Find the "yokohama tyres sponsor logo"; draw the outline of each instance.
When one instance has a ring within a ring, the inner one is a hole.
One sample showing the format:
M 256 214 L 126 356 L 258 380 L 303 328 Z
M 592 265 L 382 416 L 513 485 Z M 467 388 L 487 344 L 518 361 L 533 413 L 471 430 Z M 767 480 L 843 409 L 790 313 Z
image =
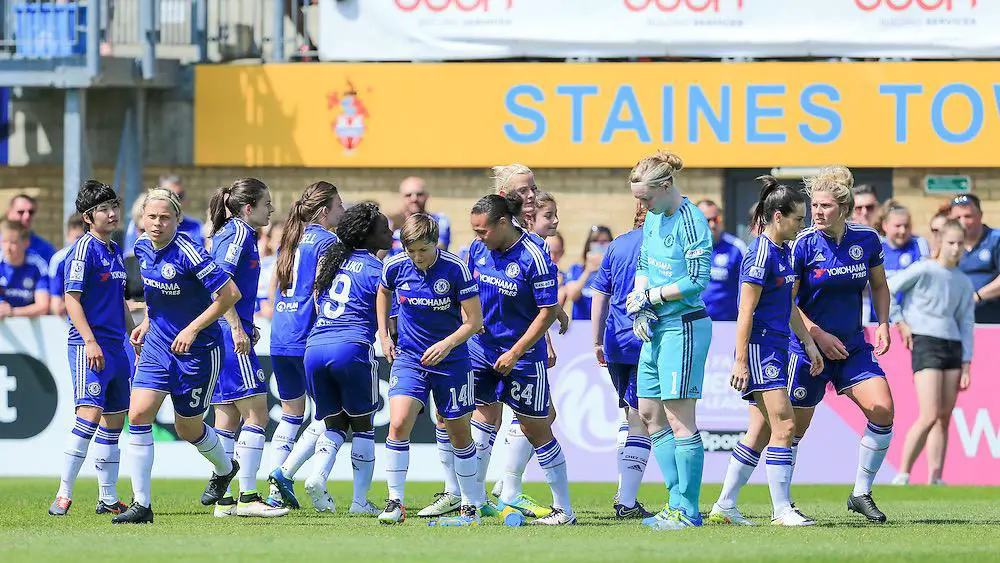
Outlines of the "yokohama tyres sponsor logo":
M 862 10 L 868 12 L 874 11 L 883 8 L 894 12 L 915 11 L 931 12 L 936 11 L 952 11 L 956 8 L 960 9 L 966 7 L 974 10 L 977 6 L 978 0 L 855 0 L 856 6 Z
M 394 4 L 399 10 L 409 13 L 420 11 L 425 11 L 435 13 L 450 12 L 475 13 L 489 13 L 493 11 L 510 11 L 513 7 L 514 0 L 395 0 Z
M 735 10 L 741 12 L 745 4 L 744 0 L 624 0 L 625 7 L 632 12 L 643 12 L 649 10 L 657 10 L 661 12 L 681 12 L 704 13 L 708 12 L 717 13 Z

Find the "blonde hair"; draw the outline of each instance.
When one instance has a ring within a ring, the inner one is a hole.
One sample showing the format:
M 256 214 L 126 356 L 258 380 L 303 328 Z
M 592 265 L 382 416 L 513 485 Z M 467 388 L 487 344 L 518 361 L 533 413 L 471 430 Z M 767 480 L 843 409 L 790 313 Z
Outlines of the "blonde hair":
M 630 172 L 629 179 L 631 183 L 641 183 L 651 187 L 668 187 L 672 185 L 675 174 L 683 169 L 683 161 L 677 154 L 662 150 L 652 155 L 644 158 L 637 163 Z
M 853 192 L 854 180 L 852 173 L 846 166 L 833 165 L 822 168 L 818 174 L 802 178 L 807 192 L 811 199 L 814 193 L 821 192 L 829 193 L 838 204 L 845 217 L 849 217 L 853 207 L 854 196 Z
M 533 171 L 528 167 L 522 164 L 515 163 L 510 165 L 496 166 L 491 168 L 494 193 L 501 195 L 509 190 L 509 184 L 514 176 L 521 175 L 533 175 Z
M 163 188 L 151 188 L 146 193 L 142 199 L 141 210 L 144 211 L 147 204 L 152 201 L 163 201 L 167 202 L 178 220 L 181 218 L 182 213 L 180 199 L 170 190 Z
M 437 245 L 439 238 L 439 228 L 437 220 L 428 214 L 424 213 L 416 213 L 407 218 L 402 227 L 400 233 L 400 241 L 404 248 L 408 248 L 411 244 L 422 241 L 432 245 Z

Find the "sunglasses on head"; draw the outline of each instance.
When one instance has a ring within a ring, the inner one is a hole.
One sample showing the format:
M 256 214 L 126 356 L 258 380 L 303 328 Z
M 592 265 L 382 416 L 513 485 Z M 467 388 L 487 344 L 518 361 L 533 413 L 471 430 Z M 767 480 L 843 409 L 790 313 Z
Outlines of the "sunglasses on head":
M 963 195 L 956 196 L 951 202 L 952 205 L 964 206 L 965 205 L 974 205 L 978 208 L 980 205 L 980 201 L 978 197 L 972 194 L 961 194 Z

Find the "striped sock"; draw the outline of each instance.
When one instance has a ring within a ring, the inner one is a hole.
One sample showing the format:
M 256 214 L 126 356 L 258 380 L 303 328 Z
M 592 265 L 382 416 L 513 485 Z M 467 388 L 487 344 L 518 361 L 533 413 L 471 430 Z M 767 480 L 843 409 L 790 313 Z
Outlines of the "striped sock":
M 294 479 L 295 475 L 302 465 L 312 457 L 315 451 L 317 442 L 326 430 L 324 421 L 320 420 L 314 420 L 296 441 L 289 455 L 280 467 L 283 475 L 289 479 Z
M 740 490 L 748 481 L 760 460 L 760 453 L 741 443 L 737 443 L 732 452 L 728 465 L 721 494 L 716 504 L 723 509 L 735 508 Z
M 129 424 L 129 457 L 132 461 L 132 467 L 130 471 L 134 502 L 146 507 L 151 507 L 151 476 L 154 457 L 154 451 L 152 433 L 152 425 L 139 425 Z
M 619 496 L 620 498 L 620 491 L 622 484 L 623 474 L 621 470 L 623 457 L 625 446 L 629 436 L 629 427 L 628 422 L 624 420 L 620 422 L 616 442 L 617 458 L 619 462 L 618 482 Z
M 352 436 L 352 448 L 351 457 L 354 476 L 353 489 L 353 501 L 363 506 L 367 501 L 367 496 L 371 486 L 374 471 L 375 459 L 374 430 L 365 432 L 355 432 Z
M 537 459 L 544 473 L 553 495 L 553 507 L 561 509 L 569 515 L 573 514 L 569 493 L 566 463 L 561 447 L 554 437 L 551 441 L 535 449 Z
M 75 481 L 86 458 L 90 442 L 98 429 L 98 423 L 88 421 L 76 416 L 75 424 L 69 435 L 64 451 L 64 459 L 59 490 L 57 496 L 68 498 L 72 498 L 72 492 Z
M 853 494 L 855 496 L 870 494 L 874 479 L 886 456 L 893 434 L 893 428 L 891 424 L 887 426 L 880 426 L 869 421 L 862 437 L 859 448 L 859 462 Z
M 435 433 L 437 448 L 439 459 L 444 470 L 445 482 L 445 492 L 449 494 L 457 496 L 461 494 L 458 479 L 456 475 L 455 456 L 449 436 L 445 428 L 435 427 Z
M 476 457 L 476 447 L 474 442 L 470 442 L 465 448 L 454 449 L 454 467 L 460 489 L 462 500 L 462 505 L 482 506 L 485 502 L 485 489 L 477 486 L 476 478 L 478 471 L 478 463 Z
M 675 505 L 673 490 L 671 496 L 671 505 L 685 513 L 691 520 L 700 520 L 699 504 L 704 462 L 704 447 L 699 430 L 695 430 L 693 435 L 688 437 L 675 439 L 675 457 L 678 476 L 677 493 L 677 501 Z
M 388 495 L 389 499 L 397 500 L 405 505 L 405 481 L 409 463 L 409 453 L 410 444 L 409 440 L 401 441 L 392 440 L 387 438 L 385 445 L 387 457 L 386 470 L 388 489 Z
M 203 423 L 203 435 L 193 443 L 200 453 L 213 464 L 216 475 L 228 475 L 232 470 L 231 458 L 227 456 L 222 446 L 214 429 Z
M 346 440 L 346 434 L 340 430 L 326 430 L 316 443 L 316 450 L 314 456 L 313 472 L 307 480 L 307 486 L 311 483 L 321 483 L 324 489 L 335 464 L 336 458 L 340 448 Z
M 123 428 L 111 429 L 100 426 L 96 434 L 94 447 L 95 467 L 98 476 L 99 492 L 99 499 L 109 504 L 118 501 L 116 486 L 119 474 L 120 462 L 119 438 Z
M 471 424 L 472 438 L 476 445 L 478 466 L 477 471 L 477 481 L 481 487 L 485 490 L 485 482 L 493 447 L 496 437 L 496 427 L 486 423 L 472 419 Z
M 619 457 L 618 463 L 620 480 L 618 503 L 626 507 L 635 507 L 637 494 L 646 468 L 652 445 L 650 437 L 639 435 L 628 436 L 624 445 L 622 453 Z
M 773 514 L 776 518 L 791 507 L 790 487 L 792 472 L 792 449 L 788 448 L 768 446 L 765 453 L 766 469 L 768 483 L 773 505 Z
M 265 441 L 264 427 L 247 423 L 243 424 L 236 447 L 236 457 L 239 461 L 240 467 L 238 473 L 238 477 L 241 495 L 257 493 L 257 475 L 261 463 Z
M 273 448 L 272 453 L 271 468 L 280 467 L 288 457 L 294 446 L 296 437 L 305 417 L 287 414 L 282 414 L 271 440 Z

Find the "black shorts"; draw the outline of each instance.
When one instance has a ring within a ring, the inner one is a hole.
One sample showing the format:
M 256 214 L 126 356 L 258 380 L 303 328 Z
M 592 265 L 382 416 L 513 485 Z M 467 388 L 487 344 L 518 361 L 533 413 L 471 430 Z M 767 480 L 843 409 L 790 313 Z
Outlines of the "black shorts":
M 930 336 L 914 334 L 913 339 L 913 347 L 911 355 L 912 369 L 914 373 L 925 369 L 948 370 L 960 369 L 962 365 L 963 349 L 961 341 L 943 339 Z

